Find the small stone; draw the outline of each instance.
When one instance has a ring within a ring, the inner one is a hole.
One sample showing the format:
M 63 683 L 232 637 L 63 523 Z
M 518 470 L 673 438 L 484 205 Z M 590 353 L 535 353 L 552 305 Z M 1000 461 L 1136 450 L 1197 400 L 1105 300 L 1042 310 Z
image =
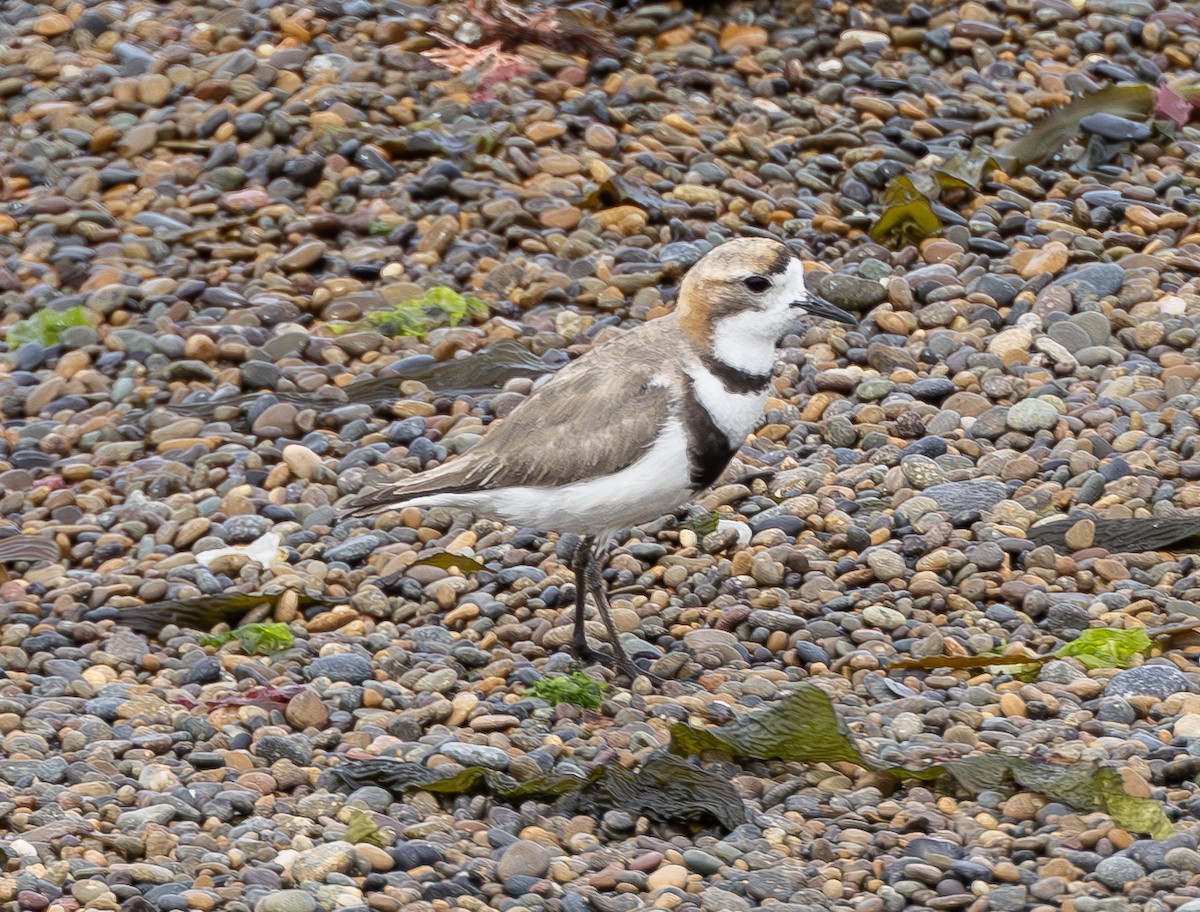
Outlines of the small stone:
M 285 889 L 271 892 L 258 903 L 255 908 L 256 912 L 315 912 L 318 908 L 317 900 L 308 891 L 297 889 Z
M 276 261 L 276 267 L 284 272 L 294 272 L 307 270 L 321 260 L 325 255 L 327 247 L 324 242 L 317 240 L 309 240 L 300 244 L 281 256 Z
M 374 668 L 370 660 L 358 655 L 350 654 L 334 654 L 315 658 L 308 668 L 309 678 L 327 677 L 333 680 L 359 685 L 374 677 Z
M 284 461 L 295 476 L 302 479 L 311 479 L 322 464 L 321 457 L 306 446 L 299 444 L 290 444 L 284 447 L 282 454 Z
M 1111 889 L 1117 890 L 1122 888 L 1127 884 L 1146 876 L 1146 871 L 1141 865 L 1129 858 L 1117 855 L 1102 859 L 1095 867 L 1094 874 L 1099 881 Z
M 1026 329 L 1019 327 L 1012 327 L 998 334 L 989 342 L 987 350 L 1007 361 L 1018 353 L 1028 352 L 1032 344 L 1032 334 Z M 947 402 L 947 408 L 951 406 Z
M 1114 263 L 1092 263 L 1070 272 L 1056 279 L 1049 287 L 1061 286 L 1067 288 L 1072 296 L 1073 303 L 1077 305 L 1083 302 L 1115 294 L 1120 290 L 1125 278 L 1125 271 L 1121 266 Z
M 562 853 L 536 842 L 529 840 L 518 840 L 506 847 L 497 864 L 496 874 L 502 881 L 515 876 L 524 876 L 540 878 L 546 874 L 553 859 Z
M 709 853 L 698 849 L 688 849 L 681 854 L 684 864 L 689 870 L 706 877 L 717 873 L 725 865 L 720 859 Z
M 1015 430 L 1031 433 L 1052 427 L 1058 422 L 1059 414 L 1053 405 L 1041 399 L 1032 398 L 1022 400 L 1013 405 L 1007 412 L 1006 419 L 1007 425 Z
M 827 275 L 817 283 L 820 295 L 835 305 L 854 311 L 865 312 L 882 303 L 887 297 L 887 290 L 880 282 L 862 277 L 837 273 Z
M 169 805 L 150 805 L 144 808 L 122 811 L 117 817 L 115 826 L 122 832 L 132 832 L 151 823 L 155 824 L 164 825 L 174 819 L 176 813 L 175 808 Z
M 591 149 L 597 152 L 608 154 L 616 150 L 618 143 L 618 134 L 610 127 L 604 124 L 592 122 L 585 128 L 584 137 L 585 144 Z
M 72 29 L 72 22 L 68 16 L 55 12 L 51 12 L 37 18 L 33 24 L 32 29 L 34 33 L 44 37 L 56 37 L 64 34 Z
M 1190 692 L 1191 688 L 1186 676 L 1176 668 L 1163 664 L 1147 664 L 1118 672 L 1109 681 L 1104 691 L 1108 695 L 1131 696 L 1135 695 L 1150 696 L 1163 700 L 1173 694 Z
M 151 74 L 139 80 L 137 88 L 139 100 L 144 104 L 154 107 L 162 105 L 168 98 L 173 88 L 173 84 L 167 76 L 160 74 Z
M 289 871 L 292 879 L 295 883 L 322 882 L 330 873 L 348 874 L 353 867 L 356 854 L 352 845 L 343 841 L 335 841 L 316 846 L 299 854 L 293 861 Z
M 958 482 L 952 482 L 927 488 L 922 492 L 922 496 L 931 498 L 937 503 L 940 509 L 953 514 L 976 510 L 980 511 L 989 510 L 1007 498 L 1007 488 L 1001 482 L 984 479 L 974 479 Z
M 329 711 L 317 693 L 313 690 L 307 688 L 289 700 L 285 710 L 285 716 L 287 720 L 294 728 L 301 731 L 307 728 L 323 728 L 329 721 Z
M 1051 241 L 1026 260 L 1023 265 L 1018 267 L 1021 276 L 1027 279 L 1046 274 L 1057 274 L 1067 265 L 1069 253 L 1068 248 L 1059 241 Z M 1020 262 L 1015 257 L 1014 262 Z
M 1180 737 L 1193 738 L 1200 737 L 1200 713 L 1187 713 L 1176 719 L 1173 725 L 1173 731 L 1176 737 Z
M 114 635 L 104 642 L 104 651 L 119 661 L 137 664 L 150 653 L 150 647 L 145 638 L 138 634 L 125 630 L 117 630 Z
M 503 749 L 488 746 L 455 742 L 448 742 L 439 748 L 440 753 L 466 766 L 479 766 L 502 771 L 508 768 L 511 758 Z
M 1083 519 L 1072 525 L 1064 535 L 1065 544 L 1073 551 L 1081 550 L 1092 547 L 1095 540 L 1096 525 L 1092 519 Z
M 722 51 L 726 53 L 742 53 L 754 51 L 765 46 L 769 38 L 767 30 L 759 26 L 728 23 L 722 28 L 719 39 L 719 44 Z
M 686 886 L 688 877 L 688 869 L 681 865 L 667 864 L 660 867 L 650 875 L 647 881 L 647 887 L 652 891 L 670 887 L 671 888 L 682 889 Z
M 1096 135 L 1106 140 L 1120 142 L 1134 140 L 1143 140 L 1149 138 L 1152 132 L 1151 124 L 1135 121 L 1106 112 L 1097 112 L 1083 117 L 1078 123 L 1084 132 Z
M 884 582 L 904 577 L 907 568 L 902 557 L 894 552 L 881 549 L 875 549 L 867 557 L 867 562 L 877 579 Z
M 907 621 L 903 614 L 895 609 L 880 605 L 872 605 L 863 610 L 863 619 L 866 623 L 884 630 L 895 630 L 903 626 Z

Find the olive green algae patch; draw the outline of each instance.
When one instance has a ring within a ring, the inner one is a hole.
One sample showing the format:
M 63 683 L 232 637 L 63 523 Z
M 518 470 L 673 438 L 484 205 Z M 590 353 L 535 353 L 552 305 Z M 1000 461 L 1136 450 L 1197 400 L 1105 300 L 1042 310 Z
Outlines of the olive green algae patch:
M 1020 677 L 1053 660 L 1073 657 L 1087 668 L 1128 668 L 1135 656 L 1146 656 L 1155 643 L 1149 632 L 1140 628 L 1127 629 L 1093 628 L 1082 632 L 1080 636 L 1052 653 L 1041 655 L 1030 655 L 1009 653 L 997 655 L 955 656 L 937 655 L 893 661 L 888 667 L 896 669 L 917 669 L 930 670 L 940 668 L 968 669 L 977 668 L 1004 668 L 1012 675 Z
M 58 311 L 44 308 L 26 319 L 19 321 L 8 328 L 5 339 L 10 351 L 14 351 L 23 345 L 32 342 L 45 346 L 50 346 L 58 343 L 62 334 L 66 329 L 77 326 L 92 326 L 87 311 L 81 304 Z
M 762 712 L 744 715 L 727 726 L 702 730 L 682 722 L 672 726 L 671 752 L 686 755 L 709 750 L 723 751 L 738 759 L 783 760 L 811 763 L 845 761 L 901 779 L 933 780 L 949 776 L 970 793 L 999 787 L 1008 780 L 1086 813 L 1097 811 L 1107 812 L 1120 827 L 1162 839 L 1175 831 L 1159 802 L 1126 794 L 1117 771 L 1085 760 L 1064 767 L 1038 760 L 1015 757 L 995 751 L 918 768 L 893 767 L 863 754 L 826 693 L 814 685 L 803 685 L 772 707 Z
M 448 773 L 416 763 L 382 758 L 348 762 L 331 772 L 349 790 L 372 784 L 400 796 L 419 791 L 448 795 L 482 792 L 509 803 L 530 800 L 556 801 L 562 813 L 598 814 L 617 809 L 659 823 L 717 823 L 729 830 L 746 821 L 742 800 L 728 779 L 697 767 L 679 757 L 658 752 L 633 771 L 614 763 L 595 768 L 586 778 L 551 773 L 520 782 L 503 772 L 478 766 L 467 767 Z

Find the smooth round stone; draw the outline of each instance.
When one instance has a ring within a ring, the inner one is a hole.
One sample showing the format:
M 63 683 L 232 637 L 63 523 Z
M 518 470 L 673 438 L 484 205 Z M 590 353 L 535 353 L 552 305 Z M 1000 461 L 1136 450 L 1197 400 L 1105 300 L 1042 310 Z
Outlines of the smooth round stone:
M 891 381 L 881 378 L 871 378 L 860 383 L 854 393 L 860 401 L 867 402 L 880 400 L 889 395 L 895 388 L 895 384 Z
M 1068 320 L 1060 320 L 1049 327 L 1046 332 L 1052 339 L 1062 345 L 1069 352 L 1074 353 L 1092 345 L 1092 339 L 1084 328 Z
M 359 535 L 327 548 L 324 553 L 324 559 L 327 563 L 338 562 L 355 563 L 364 559 L 372 553 L 382 542 L 373 535 Z
M 220 679 L 222 672 L 220 660 L 215 656 L 206 656 L 193 664 L 184 675 L 183 681 L 184 685 L 191 684 L 202 685 L 215 683 Z
M 819 294 L 833 304 L 854 311 L 866 311 L 880 304 L 887 299 L 887 289 L 878 281 L 857 276 L 834 273 L 825 276 L 817 282 Z
M 371 661 L 362 656 L 351 654 L 335 654 L 315 658 L 308 667 L 309 678 L 327 677 L 333 680 L 358 685 L 374 677 L 374 668 Z
M 1135 861 L 1127 857 L 1119 856 L 1113 856 L 1101 860 L 1095 867 L 1094 874 L 1099 881 L 1111 889 L 1120 889 L 1130 882 L 1146 876 L 1146 870 Z
M 295 889 L 289 889 L 271 893 L 262 899 L 255 907 L 256 912 L 315 912 L 318 908 L 317 900 L 305 890 Z
M 502 771 L 508 768 L 511 758 L 503 749 L 482 745 L 468 744 L 457 742 L 449 742 L 438 747 L 439 752 L 465 766 L 479 766 Z
M 1110 341 L 1112 334 L 1112 325 L 1108 318 L 1102 314 L 1094 311 L 1090 311 L 1073 316 L 1070 322 L 1084 330 L 1094 346 L 1104 346 Z
M 870 605 L 863 612 L 863 619 L 866 623 L 884 630 L 894 630 L 904 626 L 907 620 L 902 613 L 890 607 L 878 605 Z
M 957 387 L 951 380 L 944 378 L 929 378 L 916 381 L 909 388 L 911 393 L 915 398 L 930 402 L 935 402 L 945 398 L 957 392 Z
M 894 552 L 881 549 L 877 549 L 867 556 L 867 562 L 877 579 L 883 582 L 904 577 L 907 569 L 903 558 Z
M 683 851 L 682 858 L 684 865 L 688 870 L 706 876 L 717 874 L 724 864 L 720 859 L 704 851 L 697 849 Z
M 1059 413 L 1052 404 L 1040 399 L 1025 399 L 1013 405 L 1008 411 L 1006 418 L 1007 425 L 1012 429 L 1030 433 L 1053 427 L 1059 419 Z
M 1079 123 L 1084 131 L 1110 141 L 1120 141 L 1143 140 L 1149 138 L 1152 132 L 1151 126 L 1147 123 L 1135 121 L 1105 112 L 1100 112 L 1084 116 Z
M 1189 713 L 1181 716 L 1176 720 L 1173 726 L 1173 734 L 1177 737 L 1195 738 L 1200 736 L 1200 714 L 1196 713 Z
M 1191 688 L 1187 676 L 1172 666 L 1161 664 L 1147 664 L 1118 672 L 1109 681 L 1105 691 L 1107 695 L 1129 696 L 1134 695 L 1152 696 L 1161 699 L 1165 699 L 1173 694 L 1189 692 Z
M 546 874 L 553 859 L 563 853 L 541 844 L 530 840 L 518 840 L 505 848 L 496 867 L 497 876 L 503 881 L 513 877 L 524 877 L 541 878 Z
M 1057 278 L 1049 287 L 1066 287 L 1071 294 L 1073 303 L 1077 305 L 1083 302 L 1115 294 L 1121 289 L 1126 273 L 1122 267 L 1114 263 L 1096 263 L 1086 265 L 1074 271 Z
M 998 481 L 986 479 L 973 479 L 965 481 L 952 482 L 927 488 L 921 494 L 935 501 L 940 509 L 953 514 L 975 511 L 988 511 L 1007 498 L 1007 487 Z
M 935 461 L 927 456 L 921 455 L 912 455 L 901 458 L 901 469 L 906 479 L 917 489 L 924 489 L 934 485 L 945 483 L 947 479 L 945 474 Z

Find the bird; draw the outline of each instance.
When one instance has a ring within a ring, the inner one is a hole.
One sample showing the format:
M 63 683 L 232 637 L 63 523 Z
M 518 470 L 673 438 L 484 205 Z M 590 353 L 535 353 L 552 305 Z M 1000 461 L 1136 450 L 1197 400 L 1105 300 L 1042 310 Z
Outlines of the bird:
M 576 578 L 574 625 L 570 648 L 578 659 L 607 665 L 633 678 L 647 673 L 628 658 L 611 617 L 602 576 L 603 560 L 619 531 L 671 514 L 717 480 L 762 417 L 782 339 L 811 317 L 855 325 L 856 317 L 807 290 L 804 261 L 782 242 L 755 236 L 728 240 L 709 250 L 682 277 L 674 310 L 595 346 L 542 383 L 505 418 L 491 423 L 481 441 L 455 459 L 352 496 L 340 509 L 343 516 L 369 516 L 404 507 L 451 507 L 520 527 L 580 536 L 570 564 Z M 586 597 L 591 594 L 613 650 L 611 655 L 590 646 L 585 633 Z

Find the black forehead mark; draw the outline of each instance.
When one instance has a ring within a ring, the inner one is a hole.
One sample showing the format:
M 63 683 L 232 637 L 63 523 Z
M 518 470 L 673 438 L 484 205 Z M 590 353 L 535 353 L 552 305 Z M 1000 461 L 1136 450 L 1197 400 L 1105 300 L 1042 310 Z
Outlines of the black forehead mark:
M 768 275 L 780 275 L 786 272 L 790 264 L 794 258 L 794 254 L 785 246 L 781 245 L 776 255 L 767 269 Z

